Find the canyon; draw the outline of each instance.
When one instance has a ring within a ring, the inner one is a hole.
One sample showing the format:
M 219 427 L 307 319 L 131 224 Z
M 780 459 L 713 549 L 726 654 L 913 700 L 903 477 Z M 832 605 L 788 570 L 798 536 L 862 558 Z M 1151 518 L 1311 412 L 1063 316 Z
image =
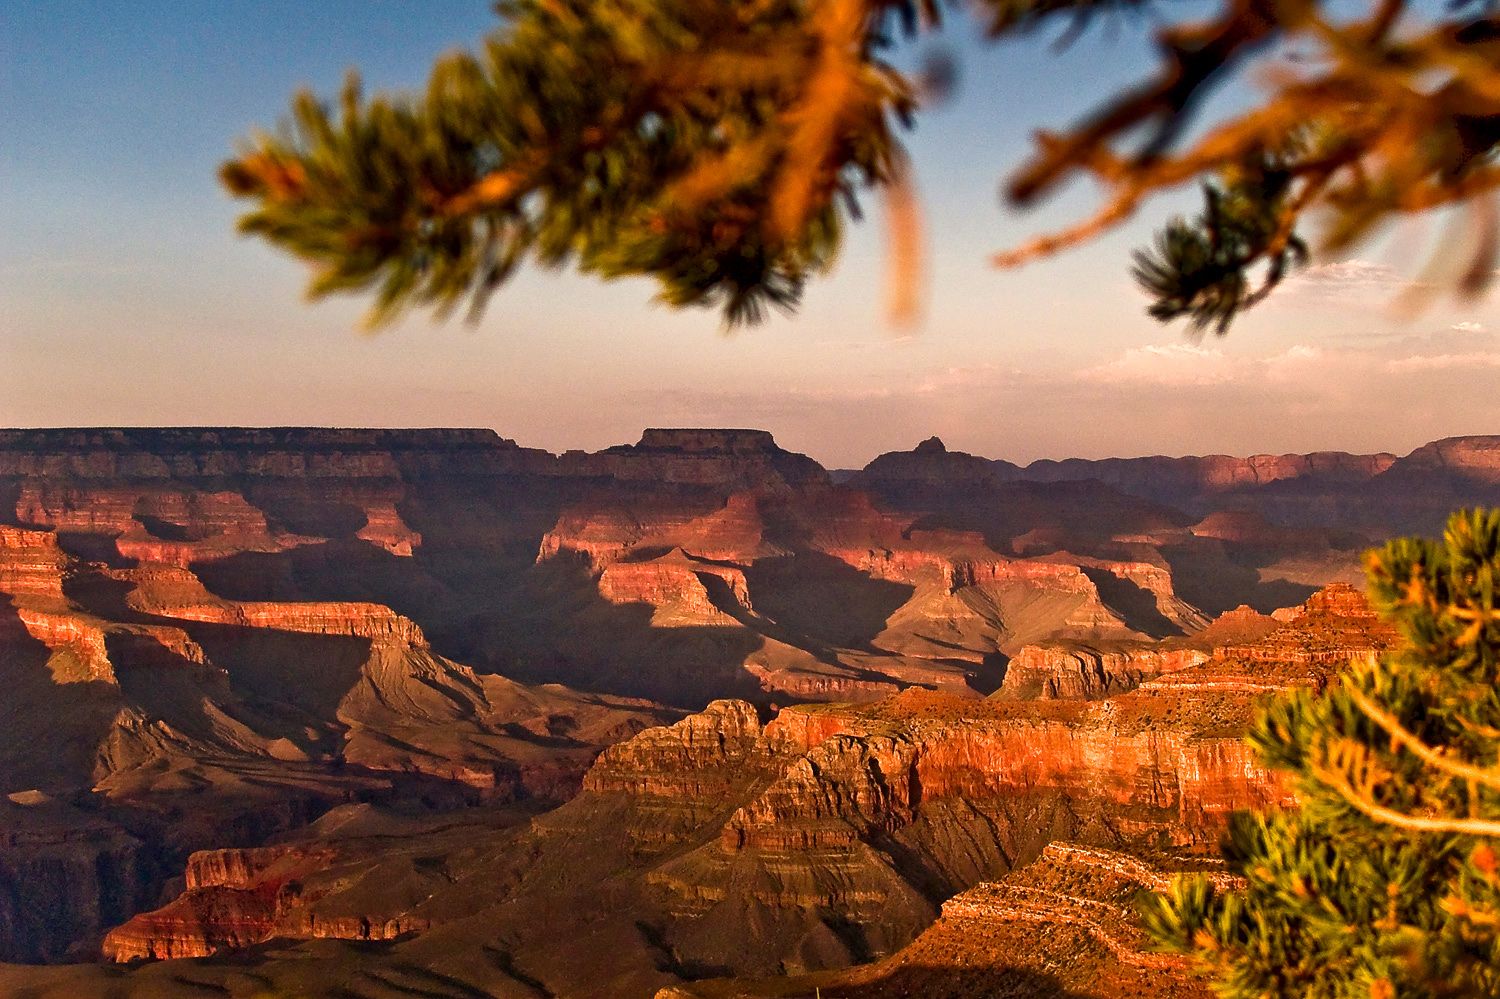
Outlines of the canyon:
M 0 993 L 34 996 L 254 995 L 650 996 L 967 994 L 1001 986 L 1018 995 L 1205 995 L 1147 951 L 1122 906 L 1174 870 L 1206 870 L 1232 810 L 1290 806 L 1295 797 L 1240 739 L 1260 699 L 1294 685 L 1322 689 L 1349 657 L 1387 649 L 1394 635 L 1362 601 L 1359 553 L 1392 533 L 1435 530 L 1451 507 L 1500 502 L 1500 438 L 1456 438 L 1408 454 L 1040 462 L 1024 467 L 950 451 L 936 439 L 836 474 L 754 430 L 647 430 L 637 444 L 554 456 L 478 430 L 216 429 L 0 430 L 0 661 L 10 693 L 0 716 L 0 962 Z M 1089 959 L 1058 970 L 1068 947 Z

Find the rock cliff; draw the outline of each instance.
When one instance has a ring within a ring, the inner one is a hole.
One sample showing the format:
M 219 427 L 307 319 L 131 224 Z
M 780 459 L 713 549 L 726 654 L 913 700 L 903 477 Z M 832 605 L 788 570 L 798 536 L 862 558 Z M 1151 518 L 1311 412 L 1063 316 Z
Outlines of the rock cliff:
M 1207 660 L 1208 653 L 1198 649 L 1158 649 L 1146 644 L 1104 649 L 1072 644 L 1049 643 L 1024 646 L 1007 664 L 1000 695 L 1017 698 L 1099 698 L 1127 691 L 1156 676 L 1180 670 Z
M 1148 995 L 1171 999 L 1208 999 L 1212 992 L 1193 978 L 1182 959 L 1157 953 L 1140 929 L 1134 902 L 1142 890 L 1161 890 L 1184 868 L 1228 882 L 1208 862 L 1161 856 L 1145 861 L 1132 855 L 1063 843 L 1050 844 L 1033 863 L 1000 882 L 978 884 L 945 902 L 937 921 L 900 952 L 884 960 L 849 970 L 765 981 L 721 980 L 663 989 L 655 999 L 737 999 L 804 994 L 810 990 L 851 999 L 888 999 L 916 995 L 938 999 L 966 999 L 979 995 L 1003 995 L 1026 999 L 1049 999 L 1061 995 L 1102 999 L 1124 999 Z

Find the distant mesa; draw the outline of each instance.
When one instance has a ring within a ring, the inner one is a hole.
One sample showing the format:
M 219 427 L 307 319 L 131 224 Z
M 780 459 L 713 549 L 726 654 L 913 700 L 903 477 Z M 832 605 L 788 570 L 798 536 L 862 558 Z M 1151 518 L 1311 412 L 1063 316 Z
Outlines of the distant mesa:
M 641 449 L 684 452 L 737 453 L 767 453 L 781 451 L 769 431 L 753 429 L 682 428 L 649 428 L 644 431 L 637 447 Z
M 937 436 L 931 436 L 917 445 L 914 452 L 918 454 L 941 453 L 946 453 L 947 449 L 945 443 Z

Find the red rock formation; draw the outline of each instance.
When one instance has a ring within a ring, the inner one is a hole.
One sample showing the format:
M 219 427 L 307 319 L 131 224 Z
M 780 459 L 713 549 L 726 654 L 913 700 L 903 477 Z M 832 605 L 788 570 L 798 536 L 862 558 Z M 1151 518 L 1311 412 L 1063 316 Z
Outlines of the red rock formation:
M 827 473 L 809 457 L 780 449 L 768 432 L 753 430 L 647 429 L 636 446 L 622 445 L 592 454 L 568 452 L 558 461 L 561 474 L 582 477 L 608 477 L 620 482 L 649 482 L 657 485 L 703 487 L 731 490 L 756 489 L 779 491 L 792 487 L 827 484 Z
M 743 701 L 725 700 L 713 702 L 703 710 L 669 726 L 646 729 L 631 739 L 603 751 L 584 777 L 584 790 L 599 793 L 624 793 L 643 797 L 711 799 L 729 794 L 737 782 L 733 776 L 735 769 L 758 750 L 757 743 L 762 734 L 762 725 L 755 707 Z
M 1161 831 L 1184 843 L 1213 843 L 1225 815 L 1237 808 L 1288 801 L 1287 791 L 1254 760 L 1238 739 L 1200 738 L 1187 731 L 1152 730 L 1106 701 L 1080 713 L 1045 719 L 1016 713 L 986 716 L 965 708 L 957 713 L 964 721 L 909 719 L 894 736 L 880 732 L 878 719 L 855 715 L 855 730 L 823 740 L 795 764 L 759 799 L 741 809 L 726 827 L 724 845 L 734 850 L 762 846 L 787 849 L 792 841 L 820 842 L 819 837 L 831 835 L 845 844 L 865 826 L 891 831 L 912 821 L 916 808 L 946 799 L 961 799 L 971 804 L 1057 789 L 1076 802 L 1094 800 L 1122 810 L 1145 809 L 1157 812 Z M 1131 707 L 1152 714 L 1152 704 L 1140 703 Z M 831 831 L 824 823 L 829 817 L 839 820 Z
M 723 505 L 704 513 L 697 502 L 670 504 L 648 504 L 634 509 L 608 504 L 583 504 L 564 512 L 552 530 L 542 539 L 537 561 L 560 557 L 581 557 L 597 572 L 635 550 L 679 548 L 696 558 L 749 564 L 759 558 L 784 554 L 784 550 L 767 542 L 757 494 L 739 491 L 728 496 Z
M 916 995 L 938 999 L 964 999 L 979 995 L 1005 995 L 1025 999 L 1046 999 L 1062 993 L 1094 999 L 1133 999 L 1144 994 L 1169 999 L 1208 999 L 1208 986 L 1192 978 L 1185 959 L 1156 952 L 1141 930 L 1134 902 L 1140 891 L 1165 889 L 1184 864 L 1167 857 L 1149 863 L 1130 855 L 1057 842 L 1048 846 L 1034 863 L 1000 882 L 978 884 L 943 903 L 940 919 L 906 947 L 886 960 L 842 971 L 761 981 L 720 980 L 666 988 L 655 999 L 752 999 L 757 996 L 800 995 L 812 990 L 853 999 L 888 999 Z M 1210 868 L 1209 878 L 1225 882 L 1232 880 Z
M 0 525 L 0 592 L 27 600 L 63 601 L 62 580 L 67 560 L 57 543 L 56 534 L 50 531 L 31 530 Z
M 1137 687 L 1145 680 L 1196 665 L 1208 659 L 1209 653 L 1195 648 L 1161 649 L 1145 644 L 1105 649 L 1067 643 L 1026 645 L 1008 662 L 1000 696 L 1019 698 L 1095 698 L 1115 695 Z
M 1292 791 L 1255 761 L 1242 737 L 1255 692 L 1193 685 L 1149 690 L 1094 701 L 976 702 L 915 690 L 872 704 L 789 707 L 764 725 L 748 702 L 723 701 L 670 726 L 650 729 L 604 752 L 587 773 L 582 794 L 511 841 L 465 841 L 446 857 L 481 857 L 468 880 L 459 868 L 375 895 L 348 886 L 354 864 L 383 872 L 402 852 L 387 845 L 358 861 L 341 846 L 328 874 L 289 875 L 273 853 L 221 854 L 194 858 L 185 895 L 166 909 L 140 917 L 111 938 L 115 956 L 201 952 L 252 936 L 371 938 L 416 930 L 448 954 L 469 954 L 500 939 L 556 994 L 604 995 L 588 981 L 614 981 L 621 968 L 657 967 L 646 954 L 671 953 L 675 967 L 730 966 L 749 973 L 837 967 L 859 958 L 895 954 L 881 969 L 914 967 L 903 947 L 936 916 L 942 899 L 1042 857 L 998 887 L 977 888 L 949 904 L 932 934 L 983 921 L 1019 946 L 1045 925 L 1068 934 L 1068 946 L 1122 981 L 1169 983 L 1176 971 L 1146 954 L 1118 916 L 1129 893 L 1161 884 L 1156 867 L 1096 847 L 1153 851 L 1170 842 L 1200 854 L 1212 852 L 1231 810 L 1290 804 Z M 583 913 L 595 896 L 611 899 L 606 911 L 578 917 L 602 938 L 619 942 L 601 970 L 557 938 L 558 912 Z M 1310 621 L 1349 620 L 1357 605 L 1337 590 L 1314 600 L 1294 629 Z M 1206 632 L 1237 642 L 1268 624 L 1244 610 L 1226 615 Z M 1254 678 L 1261 665 L 1214 654 L 1215 669 Z M 653 926 L 645 953 L 625 928 Z M 1047 848 L 1060 837 L 1090 847 Z M 829 936 L 829 923 L 845 927 L 846 936 Z M 747 954 L 742 943 L 753 932 L 757 946 Z
M 298 901 L 297 879 L 322 868 L 335 856 L 334 851 L 291 847 L 268 847 L 251 850 L 216 850 L 195 852 L 187 862 L 185 892 L 165 907 L 132 918 L 106 935 L 101 948 L 104 958 L 119 962 L 205 957 L 225 949 L 240 948 L 260 943 L 277 934 L 280 918 Z M 388 939 L 384 923 L 374 923 L 360 939 Z
M 359 529 L 356 536 L 377 545 L 398 556 L 411 557 L 415 549 L 421 545 L 421 535 L 406 524 L 392 502 L 376 502 L 365 509 L 366 524 Z
M 1151 679 L 1141 685 L 1145 691 L 1219 690 L 1252 693 L 1277 690 L 1296 685 L 1322 688 L 1336 671 L 1355 657 L 1382 653 L 1397 642 L 1395 629 L 1375 615 L 1362 593 L 1345 584 L 1334 584 L 1314 594 L 1302 605 L 1277 612 L 1273 619 L 1280 625 L 1269 632 L 1244 609 L 1224 615 L 1216 624 L 1221 640 L 1213 656 L 1198 665 Z M 1248 623 L 1253 630 L 1243 632 Z
M 1134 458 L 1040 460 L 1029 464 L 1017 477 L 1035 481 L 1059 481 L 1095 479 L 1139 495 L 1167 498 L 1260 486 L 1279 481 L 1309 479 L 1327 482 L 1362 482 L 1382 473 L 1398 459 L 1392 454 L 1354 455 L 1341 452 L 1318 452 L 1309 454 L 1255 455 L 1244 458 L 1220 455 L 1173 458 L 1161 456 Z
M 1377 616 L 1362 593 L 1347 584 L 1337 583 L 1324 588 L 1311 596 L 1304 604 L 1276 616 L 1283 626 L 1258 641 L 1224 646 L 1222 656 L 1254 662 L 1278 663 L 1299 666 L 1340 667 L 1354 657 L 1383 652 L 1397 641 L 1395 629 Z
M 1000 874 L 1062 835 L 1102 844 L 1212 843 L 1229 808 L 1285 800 L 1238 743 L 1255 694 L 1322 678 L 1345 656 L 1389 640 L 1347 592 L 1328 591 L 1268 636 L 1266 619 L 1243 609 L 1195 636 L 1147 647 L 1144 637 L 1200 627 L 1195 603 L 1271 607 L 1358 550 L 1360 537 L 1286 530 L 1304 508 L 1337 515 L 1363 494 L 1426 496 L 1382 456 L 1131 464 L 1140 488 L 1185 489 L 1195 505 L 1183 515 L 1094 482 L 1017 482 L 1018 470 L 926 443 L 909 455 L 883 458 L 865 478 L 879 493 L 832 487 L 819 467 L 755 431 L 647 431 L 638 445 L 554 458 L 480 431 L 0 431 L 0 521 L 0 600 L 12 747 L 0 747 L 2 791 L 38 789 L 196 826 L 151 862 L 177 869 L 188 846 L 264 842 L 262 827 L 207 841 L 218 818 L 300 795 L 278 832 L 349 794 L 469 803 L 569 796 L 598 748 L 666 715 L 622 699 L 512 683 L 496 673 L 655 693 L 690 706 L 731 691 L 761 702 L 875 699 L 911 685 L 947 689 L 969 700 L 912 693 L 874 705 L 786 709 L 764 728 L 744 701 L 624 744 L 597 762 L 578 801 L 508 838 L 469 840 L 442 854 L 442 874 L 411 864 L 401 893 L 308 872 L 269 890 L 278 873 L 226 855 L 190 878 L 189 900 L 122 941 L 120 954 L 193 953 L 270 935 L 365 939 L 492 918 L 505 944 L 556 957 L 538 922 L 560 890 L 587 923 L 607 880 L 620 908 L 600 917 L 643 981 L 678 970 L 751 960 L 813 968 L 895 949 L 933 917 L 944 894 Z M 1486 479 L 1488 444 L 1442 441 L 1403 461 L 1408 473 L 1448 483 L 1433 504 Z M 1010 657 L 1006 687 L 1103 698 L 1086 702 L 977 703 Z M 0 955 L 22 904 L 0 897 Z M 753 959 L 735 950 L 751 932 L 767 935 Z M 460 891 L 448 864 L 480 872 Z M 386 843 L 356 863 L 393 863 Z M 141 877 L 148 898 L 161 886 L 158 870 Z M 74 853 L 68 871 L 88 871 L 88 853 Z M 1274 534 L 1278 563 L 1260 557 Z
M 1466 436 L 1448 438 L 1424 445 L 1399 461 L 1395 470 L 1403 476 L 1414 476 L 1439 470 L 1459 475 L 1475 481 L 1491 484 L 1500 484 L 1500 436 Z
M 734 622 L 722 609 L 716 606 L 704 583 L 703 576 L 722 580 L 735 605 L 744 610 L 751 610 L 748 586 L 742 570 L 690 557 L 679 547 L 651 561 L 610 563 L 599 578 L 599 592 L 604 599 L 614 604 L 641 603 L 653 606 L 657 611 L 652 620 L 654 627 L 669 627 L 691 624 L 730 625 Z
M 210 595 L 196 576 L 188 570 L 157 566 L 129 572 L 137 587 L 127 599 L 128 605 L 139 611 L 173 619 L 321 635 L 337 635 L 423 646 L 427 643 L 419 627 L 412 621 L 381 604 L 348 602 L 317 602 L 229 601 Z

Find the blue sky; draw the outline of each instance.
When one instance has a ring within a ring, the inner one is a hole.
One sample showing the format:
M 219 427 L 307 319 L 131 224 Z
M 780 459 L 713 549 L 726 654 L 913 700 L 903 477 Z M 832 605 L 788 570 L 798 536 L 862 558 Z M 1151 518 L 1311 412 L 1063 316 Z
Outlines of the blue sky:
M 572 274 L 527 272 L 500 293 L 478 327 L 414 319 L 374 337 L 356 332 L 360 301 L 303 302 L 301 266 L 233 233 L 236 206 L 219 191 L 213 171 L 247 130 L 276 122 L 299 85 L 331 93 L 348 67 L 359 67 L 371 87 L 417 86 L 437 53 L 473 43 L 496 23 L 484 0 L 334 0 L 207 4 L 181 0 L 39 0 L 0 6 L 0 425 L 193 424 L 478 425 L 553 451 L 633 440 L 644 425 L 746 425 L 770 428 L 785 445 L 848 466 L 938 432 L 954 447 L 1019 461 L 1044 456 L 1339 449 L 1404 451 L 1435 436 L 1500 431 L 1500 306 L 1444 302 L 1405 320 L 1383 307 L 1421 257 L 1398 252 L 1437 229 L 1317 270 L 1237 328 L 1228 340 L 1195 344 L 1147 319 L 1127 276 L 1129 251 L 1186 199 L 1165 199 L 1132 225 L 1091 246 L 1010 274 L 989 267 L 988 254 L 1086 213 L 1093 191 L 1079 183 L 1035 212 L 1013 213 L 996 196 L 1005 173 L 1022 159 L 1035 126 L 1061 126 L 1146 66 L 1137 31 L 1095 32 L 1061 56 L 1038 40 L 983 46 L 961 22 L 946 37 L 960 58 L 963 83 L 955 99 L 924 117 L 910 139 L 929 237 L 928 309 L 917 331 L 897 335 L 881 314 L 882 236 L 868 223 L 853 236 L 834 275 L 814 286 L 797 316 L 726 336 L 711 312 L 674 313 L 652 304 L 649 282 L 601 283 Z

